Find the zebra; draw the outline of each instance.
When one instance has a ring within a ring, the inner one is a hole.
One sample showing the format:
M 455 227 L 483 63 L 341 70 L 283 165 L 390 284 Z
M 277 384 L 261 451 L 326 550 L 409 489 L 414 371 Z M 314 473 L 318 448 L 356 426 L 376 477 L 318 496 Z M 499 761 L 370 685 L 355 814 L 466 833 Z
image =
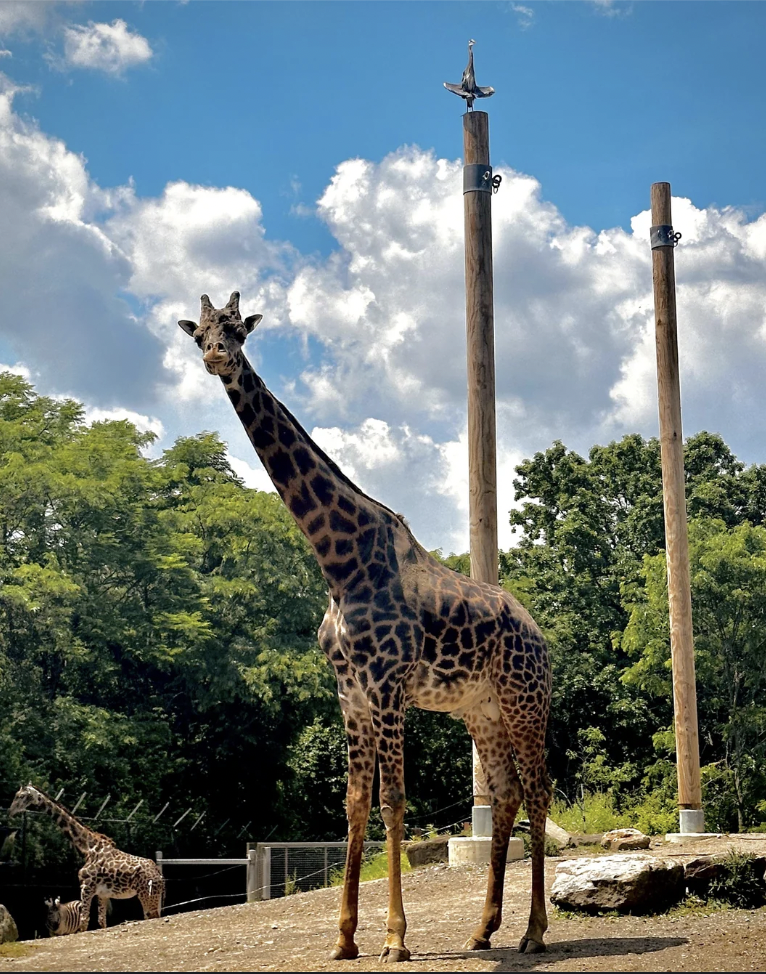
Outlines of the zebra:
M 47 909 L 46 924 L 50 936 L 62 936 L 78 932 L 81 918 L 81 900 L 76 900 L 61 904 L 60 898 L 56 896 L 56 900 L 46 899 L 45 904 Z

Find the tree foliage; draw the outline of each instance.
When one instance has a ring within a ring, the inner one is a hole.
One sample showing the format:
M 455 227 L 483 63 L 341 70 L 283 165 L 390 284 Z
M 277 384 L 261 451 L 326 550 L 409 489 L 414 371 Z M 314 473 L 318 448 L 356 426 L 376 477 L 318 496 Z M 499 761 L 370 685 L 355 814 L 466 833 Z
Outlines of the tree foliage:
M 144 799 L 133 821 L 136 852 L 183 846 L 237 852 L 246 838 L 338 839 L 345 830 L 346 748 L 330 668 L 317 647 L 316 630 L 326 605 L 326 589 L 311 551 L 278 496 L 247 489 L 229 467 L 225 446 L 214 432 L 184 438 L 151 460 L 152 437 L 125 421 L 87 423 L 80 403 L 41 396 L 19 375 L 0 374 L 0 785 L 7 799 L 28 779 L 73 802 L 80 790 L 105 798 L 118 818 Z M 518 466 L 512 520 L 519 544 L 500 556 L 501 581 L 529 607 L 550 642 L 555 675 L 549 758 L 559 795 L 581 805 L 586 791 L 601 793 L 624 812 L 643 802 L 640 821 L 666 828 L 674 803 L 674 770 L 660 453 L 658 441 L 633 434 L 581 457 L 558 442 Z M 749 827 L 766 819 L 766 665 L 766 467 L 742 465 L 719 436 L 702 432 L 686 441 L 687 492 L 704 780 L 712 827 Z M 409 825 L 462 822 L 470 810 L 470 745 L 463 725 L 440 714 L 408 713 L 405 755 Z M 205 815 L 192 835 L 151 820 L 164 803 Z M 30 838 L 30 862 L 63 861 L 71 853 L 42 829 Z M 435 555 L 459 572 L 471 571 L 467 554 Z

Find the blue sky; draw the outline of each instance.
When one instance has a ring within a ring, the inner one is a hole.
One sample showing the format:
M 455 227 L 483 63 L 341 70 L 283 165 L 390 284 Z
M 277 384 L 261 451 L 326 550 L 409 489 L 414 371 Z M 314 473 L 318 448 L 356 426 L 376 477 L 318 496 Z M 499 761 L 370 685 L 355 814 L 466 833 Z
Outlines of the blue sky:
M 632 431 L 655 434 L 647 207 L 651 181 L 670 180 L 684 243 L 677 253 L 686 432 L 715 428 L 749 462 L 766 460 L 761 383 L 766 357 L 766 178 L 763 171 L 766 4 L 747 2 L 358 2 L 192 2 L 0 4 L 0 62 L 6 111 L 0 118 L 0 283 L 9 299 L 0 327 L 0 361 L 28 373 L 40 390 L 85 400 L 94 417 L 126 412 L 163 434 L 159 445 L 203 428 L 219 428 L 248 483 L 267 486 L 230 409 L 175 326 L 176 317 L 196 317 L 202 290 L 221 303 L 238 286 L 247 312 L 263 311 L 265 322 L 247 349 L 269 383 L 364 488 L 407 515 L 424 544 L 458 550 L 466 546 L 461 200 L 459 186 L 462 104 L 441 85 L 461 78 L 469 36 L 475 38 L 477 80 L 498 92 L 482 105 L 490 114 L 492 160 L 505 179 L 495 203 L 501 525 L 512 499 L 513 464 L 559 437 L 578 451 Z M 40 317 L 21 334 L 16 321 L 32 299 Z M 89 363 L 73 351 L 72 335 L 87 346 Z

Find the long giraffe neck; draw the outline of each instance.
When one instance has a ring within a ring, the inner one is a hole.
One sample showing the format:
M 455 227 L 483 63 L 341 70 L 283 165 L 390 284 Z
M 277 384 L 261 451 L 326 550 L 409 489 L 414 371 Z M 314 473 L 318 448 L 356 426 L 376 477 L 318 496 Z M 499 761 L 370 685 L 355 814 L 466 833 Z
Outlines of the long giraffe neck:
M 393 512 L 358 489 L 322 451 L 284 405 L 275 398 L 244 357 L 241 371 L 235 378 L 222 377 L 228 395 L 257 453 L 285 504 L 310 544 L 333 594 L 354 583 L 359 573 L 372 559 L 376 541 L 380 542 L 379 529 L 383 528 L 393 541 L 394 536 L 412 537 Z
M 38 791 L 39 798 L 37 804 L 41 805 L 42 809 L 51 817 L 62 832 L 72 843 L 77 850 L 85 855 L 97 845 L 103 843 L 106 837 L 89 829 L 59 803 Z

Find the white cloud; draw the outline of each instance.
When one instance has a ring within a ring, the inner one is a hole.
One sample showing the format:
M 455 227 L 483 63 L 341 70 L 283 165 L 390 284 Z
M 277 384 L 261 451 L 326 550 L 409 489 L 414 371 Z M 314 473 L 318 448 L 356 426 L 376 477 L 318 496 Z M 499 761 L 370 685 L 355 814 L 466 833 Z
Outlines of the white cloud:
M 32 381 L 32 373 L 30 369 L 22 363 L 8 364 L 0 363 L 0 372 L 9 372 L 20 376 L 28 381 Z
M 426 546 L 464 551 L 467 541 L 463 223 L 460 164 L 410 146 L 376 163 L 359 159 L 342 162 L 316 207 L 339 244 L 329 259 L 307 258 L 265 236 L 260 203 L 243 189 L 170 183 L 158 197 L 141 197 L 131 185 L 103 190 L 90 177 L 83 159 L 15 113 L 11 101 L 20 90 L 0 75 L 0 281 L 6 310 L 0 321 L 0 338 L 46 394 L 68 393 L 89 404 L 89 415 L 126 416 L 171 438 L 217 428 L 230 444 L 233 466 L 249 485 L 270 486 L 219 384 L 204 372 L 196 348 L 176 325 L 176 318 L 197 317 L 202 289 L 220 306 L 235 287 L 242 292 L 244 312 L 261 311 L 266 319 L 246 348 L 254 366 L 277 350 L 278 366 L 263 373 L 306 427 L 362 488 L 405 515 Z M 631 431 L 657 432 L 648 211 L 635 216 L 630 231 L 571 226 L 544 196 L 536 179 L 501 166 L 504 182 L 493 200 L 500 541 L 510 544 L 507 522 L 515 463 L 559 438 L 578 451 Z M 766 216 L 751 221 L 737 209 L 701 208 L 674 198 L 674 226 L 684 234 L 676 253 L 684 426 L 688 433 L 704 428 L 720 432 L 747 461 L 766 458 L 762 377 L 766 370 Z
M 627 16 L 631 14 L 633 7 L 632 3 L 627 0 L 591 0 L 596 12 L 604 16 L 611 17 L 616 17 Z
M 229 454 L 228 460 L 232 469 L 236 475 L 240 477 L 247 487 L 258 490 L 268 492 L 275 492 L 274 486 L 265 469 L 257 459 L 252 463 Z
M 0 57 L 12 57 L 12 53 L 10 50 L 6 49 L 1 49 L 0 52 Z
M 126 22 L 117 18 L 112 24 L 90 22 L 86 25 L 76 25 L 64 28 L 64 62 L 71 67 L 97 70 L 116 75 L 120 74 L 126 69 L 149 61 L 153 55 L 149 42 L 141 35 L 130 30 Z
M 159 418 L 141 414 L 132 410 L 119 407 L 106 409 L 86 405 L 84 418 L 87 423 L 122 420 L 126 420 L 134 425 L 140 432 L 151 432 L 160 440 L 165 434 L 165 427 Z
M 534 9 L 519 3 L 512 3 L 511 6 L 513 11 L 516 13 L 519 26 L 522 30 L 528 29 L 534 22 Z
M 176 395 L 183 400 L 214 398 L 219 391 L 200 364 L 196 347 L 176 325 L 178 318 L 198 319 L 200 287 L 221 307 L 235 288 L 243 293 L 243 305 L 266 315 L 266 321 L 262 328 L 266 330 L 284 319 L 285 287 L 283 278 L 293 253 L 291 248 L 265 241 L 260 204 L 247 191 L 230 187 L 218 189 L 179 182 L 169 184 L 159 198 L 138 198 L 132 188 L 122 190 L 114 199 L 115 212 L 104 225 L 104 230 L 126 256 L 131 268 L 127 288 L 147 306 L 147 326 L 166 347 L 163 364 L 177 379 Z M 195 296 L 193 305 L 188 304 L 191 294 Z
M 56 21 L 61 4 L 53 2 L 31 2 L 31 0 L 1 0 L 0 5 L 0 37 L 21 34 L 21 35 L 43 31 L 52 21 Z
M 21 90 L 0 74 L 0 281 L 4 296 L 4 313 L 0 322 L 0 338 L 38 375 L 47 392 L 74 392 L 97 405 L 109 407 L 120 404 L 131 408 L 139 397 L 144 408 L 151 402 L 163 380 L 159 346 L 140 324 L 123 294 L 132 274 L 129 260 L 92 217 L 104 204 L 104 195 L 89 179 L 83 159 L 14 113 L 12 103 Z

